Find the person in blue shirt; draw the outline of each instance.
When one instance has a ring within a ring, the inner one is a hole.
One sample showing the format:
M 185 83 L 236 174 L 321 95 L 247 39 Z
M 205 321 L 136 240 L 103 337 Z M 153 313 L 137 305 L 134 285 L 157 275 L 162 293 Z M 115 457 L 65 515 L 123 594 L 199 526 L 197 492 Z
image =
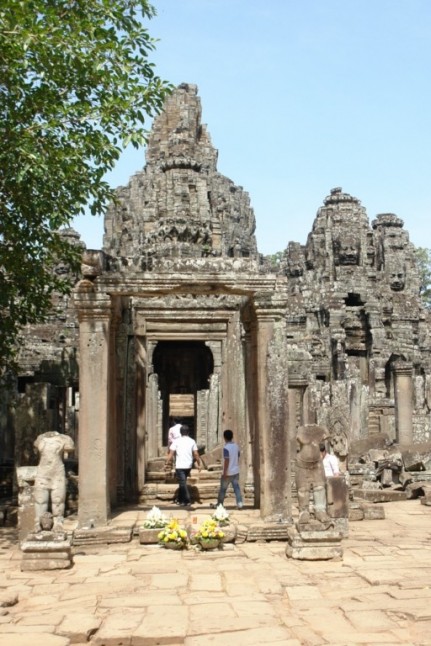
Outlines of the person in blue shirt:
M 225 430 L 223 434 L 225 444 L 223 450 L 223 471 L 221 476 L 220 485 L 218 496 L 217 505 L 221 504 L 223 505 L 227 489 L 230 483 L 232 484 L 236 500 L 237 508 L 242 510 L 243 506 L 243 502 L 239 482 L 239 464 L 240 450 L 238 445 L 233 440 L 233 432 L 230 430 Z M 216 507 L 216 505 L 211 505 L 212 507 Z

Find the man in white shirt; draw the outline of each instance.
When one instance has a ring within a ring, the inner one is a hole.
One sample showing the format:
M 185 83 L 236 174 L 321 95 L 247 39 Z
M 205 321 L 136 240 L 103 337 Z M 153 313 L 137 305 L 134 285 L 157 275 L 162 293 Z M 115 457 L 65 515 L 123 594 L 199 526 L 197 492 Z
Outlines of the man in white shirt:
M 321 458 L 323 462 L 324 469 L 326 478 L 327 477 L 339 476 L 340 472 L 338 460 L 336 456 L 327 452 L 325 444 L 321 443 L 319 447 L 320 451 Z
M 179 486 L 178 503 L 183 506 L 189 506 L 191 503 L 190 496 L 187 485 L 187 479 L 193 466 L 195 460 L 199 466 L 199 470 L 201 470 L 201 463 L 196 443 L 193 439 L 189 437 L 189 427 L 183 424 L 180 429 L 180 437 L 173 442 L 169 451 L 166 462 L 166 466 L 171 465 L 175 456 L 175 471 Z

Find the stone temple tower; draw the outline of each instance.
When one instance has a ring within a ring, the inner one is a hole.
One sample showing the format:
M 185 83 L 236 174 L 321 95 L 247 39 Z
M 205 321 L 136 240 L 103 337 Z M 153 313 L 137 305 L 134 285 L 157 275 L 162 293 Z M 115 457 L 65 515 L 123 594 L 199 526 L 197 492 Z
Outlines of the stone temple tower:
M 167 101 L 163 113 L 156 118 L 148 141 L 145 169 L 134 176 L 127 187 L 119 190 L 119 202 L 110 209 L 105 221 L 104 250 L 114 258 L 127 257 L 137 267 L 150 270 L 160 259 L 173 258 L 231 257 L 256 258 L 255 220 L 247 193 L 217 171 L 217 152 L 213 146 L 205 125 L 201 124 L 201 105 L 195 85 L 182 84 Z
M 263 518 L 282 519 L 290 515 L 290 438 L 287 429 L 287 362 L 285 325 L 286 278 L 264 270 L 257 252 L 254 215 L 247 193 L 217 171 L 217 153 L 201 120 L 201 106 L 195 85 L 181 84 L 167 100 L 162 114 L 156 118 L 148 142 L 145 168 L 132 177 L 127 187 L 118 189 L 117 198 L 106 215 L 103 252 L 86 252 L 83 264 L 84 277 L 76 287 L 75 299 L 80 327 L 80 476 L 80 522 L 86 524 L 90 518 L 105 522 L 111 503 L 144 498 L 153 485 L 146 480 L 150 465 L 164 452 L 171 419 L 176 415 L 187 421 L 198 444 L 209 450 L 222 443 L 223 429 L 232 428 L 242 448 L 241 484 L 259 505 Z

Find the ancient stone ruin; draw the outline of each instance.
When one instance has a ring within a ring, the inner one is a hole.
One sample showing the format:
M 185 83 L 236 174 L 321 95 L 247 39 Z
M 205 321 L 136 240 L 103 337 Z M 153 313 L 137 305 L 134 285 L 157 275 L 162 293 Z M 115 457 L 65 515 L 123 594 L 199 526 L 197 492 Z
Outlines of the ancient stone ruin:
M 293 470 L 297 429 L 305 424 L 326 427 L 329 446 L 359 488 L 367 481 L 400 489 L 400 479 L 379 478 L 371 478 L 361 458 L 374 448 L 406 457 L 418 445 L 424 446 L 420 471 L 429 474 L 431 387 L 430 317 L 419 296 L 419 274 L 413 246 L 400 218 L 391 213 L 379 214 L 370 222 L 361 201 L 338 188 L 332 189 L 318 211 L 306 243 L 288 242 L 278 265 L 258 253 L 253 212 L 247 192 L 217 171 L 217 152 L 201 119 L 201 106 L 195 85 L 181 84 L 167 100 L 163 113 L 155 119 L 146 150 L 146 166 L 117 191 L 117 199 L 106 214 L 103 250 L 85 250 L 73 297 L 57 296 L 50 321 L 24 330 L 18 378 L 0 400 L 0 431 L 3 495 L 12 496 L 12 467 L 37 465 L 33 444 L 38 435 L 51 430 L 66 434 L 75 441 L 76 457 L 66 461 L 69 507 L 77 508 L 81 529 L 106 525 L 113 507 L 129 502 L 161 500 L 166 482 L 159 466 L 166 449 L 171 417 L 179 416 L 191 427 L 210 474 L 226 428 L 232 428 L 241 447 L 241 484 L 247 500 L 256 506 L 267 523 L 288 522 L 292 515 Z M 80 245 L 78 235 L 71 230 L 63 232 Z M 205 482 L 200 482 L 199 495 L 205 496 Z M 417 475 L 408 482 L 424 483 Z

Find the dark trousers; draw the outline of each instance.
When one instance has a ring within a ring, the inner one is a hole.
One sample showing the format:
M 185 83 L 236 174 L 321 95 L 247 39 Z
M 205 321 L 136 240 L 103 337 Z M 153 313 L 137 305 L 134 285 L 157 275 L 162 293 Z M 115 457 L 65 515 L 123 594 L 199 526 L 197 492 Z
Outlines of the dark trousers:
M 190 504 L 190 498 L 187 485 L 187 479 L 191 472 L 191 468 L 186 469 L 175 469 L 176 477 L 179 484 L 179 489 L 178 500 L 180 504 Z

